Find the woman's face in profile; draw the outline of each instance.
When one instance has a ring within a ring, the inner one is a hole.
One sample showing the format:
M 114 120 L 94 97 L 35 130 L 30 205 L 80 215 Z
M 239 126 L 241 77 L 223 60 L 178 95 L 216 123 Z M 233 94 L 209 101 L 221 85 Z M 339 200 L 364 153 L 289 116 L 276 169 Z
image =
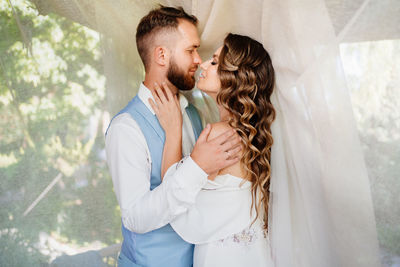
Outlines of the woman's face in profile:
M 218 61 L 220 53 L 222 49 L 222 46 L 218 48 L 210 59 L 204 62 L 200 65 L 201 69 L 202 70 L 197 83 L 197 88 L 206 93 L 215 99 L 221 87 L 220 80 L 217 70 L 218 68 Z

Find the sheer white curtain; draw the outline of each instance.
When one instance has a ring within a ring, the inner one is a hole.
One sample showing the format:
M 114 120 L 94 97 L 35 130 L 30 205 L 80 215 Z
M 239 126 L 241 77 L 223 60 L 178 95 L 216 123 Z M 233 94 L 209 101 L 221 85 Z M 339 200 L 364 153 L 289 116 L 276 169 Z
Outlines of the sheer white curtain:
M 278 266 L 379 266 L 377 235 L 369 181 L 364 162 L 340 56 L 339 44 L 347 40 L 369 40 L 386 37 L 381 28 L 382 14 L 391 14 L 391 18 L 386 17 L 387 35 L 399 34 L 393 28 L 397 19 L 392 11 L 394 2 L 360 1 L 349 3 L 344 7 L 334 1 L 310 0 L 298 1 L 284 0 L 280 1 L 162 1 L 166 5 L 180 5 L 199 18 L 199 29 L 202 42 L 200 51 L 203 57 L 208 57 L 220 44 L 226 33 L 231 32 L 247 35 L 263 43 L 271 55 L 277 75 L 277 89 L 274 96 L 274 103 L 278 113 L 277 119 L 273 126 L 275 144 L 273 148 L 270 229 L 274 256 Z M 368 32 L 364 26 L 369 24 Z
M 277 120 L 273 128 L 276 144 L 273 148 L 272 169 L 272 197 L 271 226 L 272 244 L 278 266 L 379 266 L 376 229 L 369 182 L 361 151 L 351 105 L 339 52 L 339 43 L 343 37 L 343 32 L 335 33 L 328 11 L 323 1 L 311 1 L 296 5 L 296 1 L 280 1 L 279 4 L 268 6 L 269 13 L 265 14 L 267 28 L 263 33 L 265 46 L 271 51 L 277 74 L 277 90 L 275 96 L 275 105 L 278 110 Z M 353 22 L 368 3 L 363 2 L 348 23 Z M 345 25 L 344 30 L 351 26 Z
M 262 42 L 271 55 L 277 76 L 277 85 L 273 100 L 278 115 L 273 127 L 274 142 L 272 164 L 270 231 L 274 257 L 278 266 L 379 266 L 376 226 L 371 196 L 371 189 L 360 143 L 354 117 L 346 73 L 344 72 L 339 45 L 350 42 L 363 42 L 390 39 L 400 39 L 400 3 L 395 0 L 325 0 L 257 0 L 253 1 L 237 0 L 233 1 L 223 0 L 155 1 L 121 0 L 114 1 L 100 0 L 66 1 L 31 0 L 38 12 L 37 21 L 54 13 L 92 29 L 100 34 L 102 71 L 105 77 L 105 94 L 100 94 L 104 99 L 106 111 L 97 116 L 106 128 L 109 119 L 134 96 L 143 77 L 144 71 L 136 50 L 134 36 L 139 19 L 158 3 L 174 6 L 183 6 L 186 11 L 198 16 L 201 41 L 200 53 L 203 59 L 210 57 L 228 32 L 243 34 Z M 190 97 L 209 122 L 218 120 L 213 102 L 195 89 Z M 375 214 L 395 214 L 394 218 L 400 218 L 399 210 L 395 208 L 396 200 L 389 202 L 385 199 L 385 212 L 380 211 L 381 206 L 375 206 Z M 26 45 L 30 46 L 28 26 L 23 21 L 17 25 Z M 380 196 L 387 194 L 394 197 L 398 184 L 394 178 L 391 192 L 383 190 Z M 60 213 L 55 209 L 52 213 L 60 223 L 70 215 Z M 86 207 L 88 215 L 100 217 L 95 206 Z M 399 90 L 400 79 L 395 78 L 392 83 L 393 91 Z M 395 156 L 400 144 L 393 142 L 390 154 Z M 98 167 L 98 163 L 82 168 L 81 173 Z M 40 193 L 45 186 L 29 185 Z M 394 156 L 390 160 L 400 166 L 399 158 Z M 32 166 L 25 174 L 34 173 L 36 167 Z M 369 169 L 374 169 L 374 162 L 368 161 Z M 399 116 L 393 116 L 394 123 L 398 125 Z M 49 86 L 41 79 L 39 86 Z M 358 122 L 363 113 L 356 112 Z M 386 225 L 385 216 L 379 219 Z M 62 188 L 62 181 L 57 180 L 58 185 Z M 105 215 L 118 217 L 118 213 Z M 31 197 L 26 201 L 31 202 L 36 198 Z M 18 209 L 25 210 L 26 203 Z M 374 181 L 374 186 L 380 186 L 379 182 Z M 35 28 L 39 31 L 45 28 Z

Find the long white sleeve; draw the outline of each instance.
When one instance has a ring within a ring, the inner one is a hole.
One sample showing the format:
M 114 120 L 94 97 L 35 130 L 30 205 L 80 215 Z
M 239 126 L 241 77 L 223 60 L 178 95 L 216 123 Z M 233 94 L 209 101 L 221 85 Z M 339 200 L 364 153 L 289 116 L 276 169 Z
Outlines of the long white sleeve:
M 128 114 L 121 114 L 114 119 L 108 131 L 106 138 L 106 152 L 108 165 L 110 170 L 116 195 L 121 209 L 123 223 L 126 228 L 137 233 L 145 233 L 161 227 L 167 224 L 178 215 L 186 211 L 188 207 L 194 204 L 195 198 L 202 187 L 207 181 L 207 175 L 189 156 L 179 164 L 171 166 L 175 170 L 167 172 L 162 183 L 158 187 L 151 191 L 150 190 L 151 159 L 145 138 L 138 125 Z
M 251 182 L 226 174 L 217 176 L 214 181 L 207 181 L 196 198 L 196 202 L 185 212 L 174 219 L 171 223 L 172 228 L 186 241 L 195 244 L 202 244 L 214 242 L 237 233 L 250 226 L 255 217 L 256 213 L 253 206 L 253 211 L 251 214 L 252 206 Z

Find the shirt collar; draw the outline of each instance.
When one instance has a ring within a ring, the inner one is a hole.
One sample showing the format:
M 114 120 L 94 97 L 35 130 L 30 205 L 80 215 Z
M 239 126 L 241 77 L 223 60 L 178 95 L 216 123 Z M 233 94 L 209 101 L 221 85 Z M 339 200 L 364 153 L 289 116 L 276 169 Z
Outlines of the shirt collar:
M 148 89 L 142 82 L 139 87 L 138 96 L 140 99 L 151 112 L 154 116 L 155 114 L 155 113 L 150 104 L 148 100 L 150 97 L 154 102 L 154 99 L 151 93 L 150 89 Z M 184 95 L 180 93 L 179 94 L 179 98 L 181 110 L 182 114 L 183 113 L 188 105 L 188 101 Z

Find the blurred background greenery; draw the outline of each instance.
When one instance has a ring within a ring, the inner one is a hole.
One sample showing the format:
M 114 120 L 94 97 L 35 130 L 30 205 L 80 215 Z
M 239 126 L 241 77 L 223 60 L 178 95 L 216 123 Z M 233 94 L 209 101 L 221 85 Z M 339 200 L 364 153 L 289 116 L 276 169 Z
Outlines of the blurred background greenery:
M 103 68 L 102 36 L 91 29 L 54 14 L 40 16 L 32 3 L 22 0 L 0 1 L 0 215 L 0 266 L 45 266 L 61 254 L 76 254 L 95 249 L 99 249 L 121 242 L 119 210 L 105 161 L 104 144 L 104 132 L 110 117 L 107 104 L 106 80 Z M 400 255 L 400 201 L 398 195 L 400 191 L 400 111 L 398 104 L 400 97 L 400 40 L 341 44 L 340 48 L 344 70 L 349 88 L 370 178 L 380 243 L 384 255 Z M 392 256 L 385 261 L 389 267 Z
M 1 182 L 0 187 L 0 266 L 37 266 L 48 262 L 62 253 L 78 253 L 87 247 L 93 249 L 120 242 L 120 217 L 118 207 L 105 161 L 103 128 L 108 121 L 105 105 L 105 79 L 103 72 L 99 34 L 87 28 L 56 15 L 40 16 L 32 5 L 25 1 L 0 1 L 0 8 L 0 178 Z

